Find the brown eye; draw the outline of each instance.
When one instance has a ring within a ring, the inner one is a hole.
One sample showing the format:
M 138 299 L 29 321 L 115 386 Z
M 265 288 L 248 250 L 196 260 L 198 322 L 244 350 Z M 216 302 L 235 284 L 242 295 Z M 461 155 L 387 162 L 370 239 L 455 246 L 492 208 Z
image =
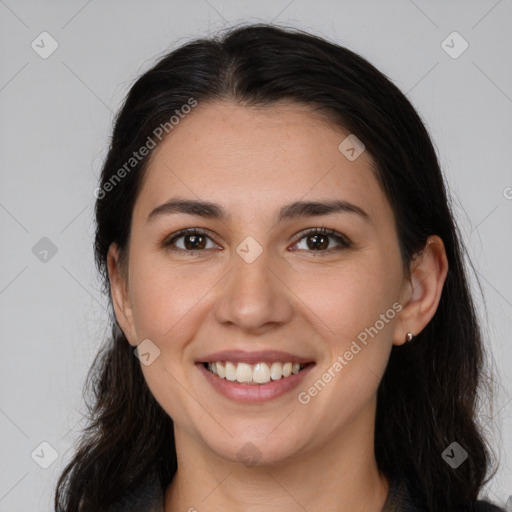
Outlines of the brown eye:
M 308 240 L 307 244 L 309 249 L 314 250 L 327 249 L 329 245 L 329 236 L 321 234 L 315 234 L 313 235 L 309 235 L 305 238 Z
M 204 251 L 204 250 L 218 247 L 206 232 L 195 228 L 180 231 L 163 243 L 163 246 L 173 252 L 183 252 L 192 253 Z M 208 241 L 212 242 L 210 246 L 208 246 Z
M 185 248 L 191 250 L 204 249 L 206 245 L 206 237 L 201 234 L 188 234 L 183 236 Z
M 298 248 L 301 250 L 323 253 L 330 253 L 351 247 L 351 244 L 346 237 L 332 230 L 324 228 L 315 228 L 302 233 L 299 242 L 296 246 L 303 240 L 306 239 L 306 247 Z M 338 247 L 332 247 L 331 241 L 335 239 L 338 243 Z

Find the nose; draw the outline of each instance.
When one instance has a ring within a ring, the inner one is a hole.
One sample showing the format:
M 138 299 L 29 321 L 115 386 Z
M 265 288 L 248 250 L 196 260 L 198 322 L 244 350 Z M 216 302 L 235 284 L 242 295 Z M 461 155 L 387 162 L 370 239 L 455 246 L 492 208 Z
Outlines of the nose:
M 252 261 L 244 258 L 234 251 L 231 260 L 231 266 L 230 270 L 221 282 L 217 291 L 216 304 L 214 309 L 217 322 L 238 330 L 255 335 L 260 334 L 290 322 L 294 312 L 293 303 L 293 294 L 286 282 L 285 268 L 286 262 L 280 262 L 270 256 L 268 251 L 264 250 Z

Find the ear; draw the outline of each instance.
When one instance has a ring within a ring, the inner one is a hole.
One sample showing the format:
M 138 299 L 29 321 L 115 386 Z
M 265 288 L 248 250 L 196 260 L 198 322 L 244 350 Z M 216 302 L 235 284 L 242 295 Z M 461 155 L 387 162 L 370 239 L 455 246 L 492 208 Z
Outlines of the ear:
M 131 345 L 135 347 L 137 345 L 133 319 L 133 314 L 128 292 L 128 282 L 127 275 L 125 276 L 120 264 L 118 245 L 112 243 L 109 248 L 107 259 L 107 263 L 113 306 L 117 321 L 123 332 Z
M 428 238 L 424 249 L 414 257 L 411 263 L 411 276 L 404 284 L 402 288 L 400 303 L 402 307 L 395 325 L 393 336 L 393 345 L 399 345 L 405 343 L 407 333 L 410 332 L 415 336 L 424 329 L 436 312 L 448 271 L 448 262 L 443 242 L 439 236 L 433 235 Z

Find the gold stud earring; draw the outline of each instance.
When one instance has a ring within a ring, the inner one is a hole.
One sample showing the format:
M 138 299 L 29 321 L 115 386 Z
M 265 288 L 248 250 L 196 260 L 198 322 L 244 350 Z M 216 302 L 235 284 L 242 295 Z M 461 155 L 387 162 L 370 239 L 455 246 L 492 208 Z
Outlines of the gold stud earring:
M 411 332 L 408 332 L 406 336 L 406 342 L 411 342 L 414 336 L 413 335 Z

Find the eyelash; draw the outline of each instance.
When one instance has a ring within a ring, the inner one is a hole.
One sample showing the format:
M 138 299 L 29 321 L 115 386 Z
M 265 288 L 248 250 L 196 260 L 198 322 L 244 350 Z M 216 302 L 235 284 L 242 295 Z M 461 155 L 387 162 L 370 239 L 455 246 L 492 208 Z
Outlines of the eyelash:
M 294 245 L 296 245 L 306 237 L 314 235 L 325 235 L 333 238 L 340 242 L 340 247 L 317 251 L 313 250 L 307 251 L 312 253 L 316 256 L 322 256 L 350 248 L 352 245 L 348 238 L 322 225 L 320 228 L 311 228 L 303 231 L 298 234 L 298 238 Z M 198 234 L 206 236 L 212 240 L 211 233 L 207 230 L 200 228 L 188 228 L 179 231 L 163 242 L 163 247 L 172 252 L 179 253 L 186 253 L 189 255 L 193 256 L 205 251 L 208 249 L 189 250 L 178 248 L 171 248 L 172 244 L 174 243 L 180 238 L 187 235 Z

